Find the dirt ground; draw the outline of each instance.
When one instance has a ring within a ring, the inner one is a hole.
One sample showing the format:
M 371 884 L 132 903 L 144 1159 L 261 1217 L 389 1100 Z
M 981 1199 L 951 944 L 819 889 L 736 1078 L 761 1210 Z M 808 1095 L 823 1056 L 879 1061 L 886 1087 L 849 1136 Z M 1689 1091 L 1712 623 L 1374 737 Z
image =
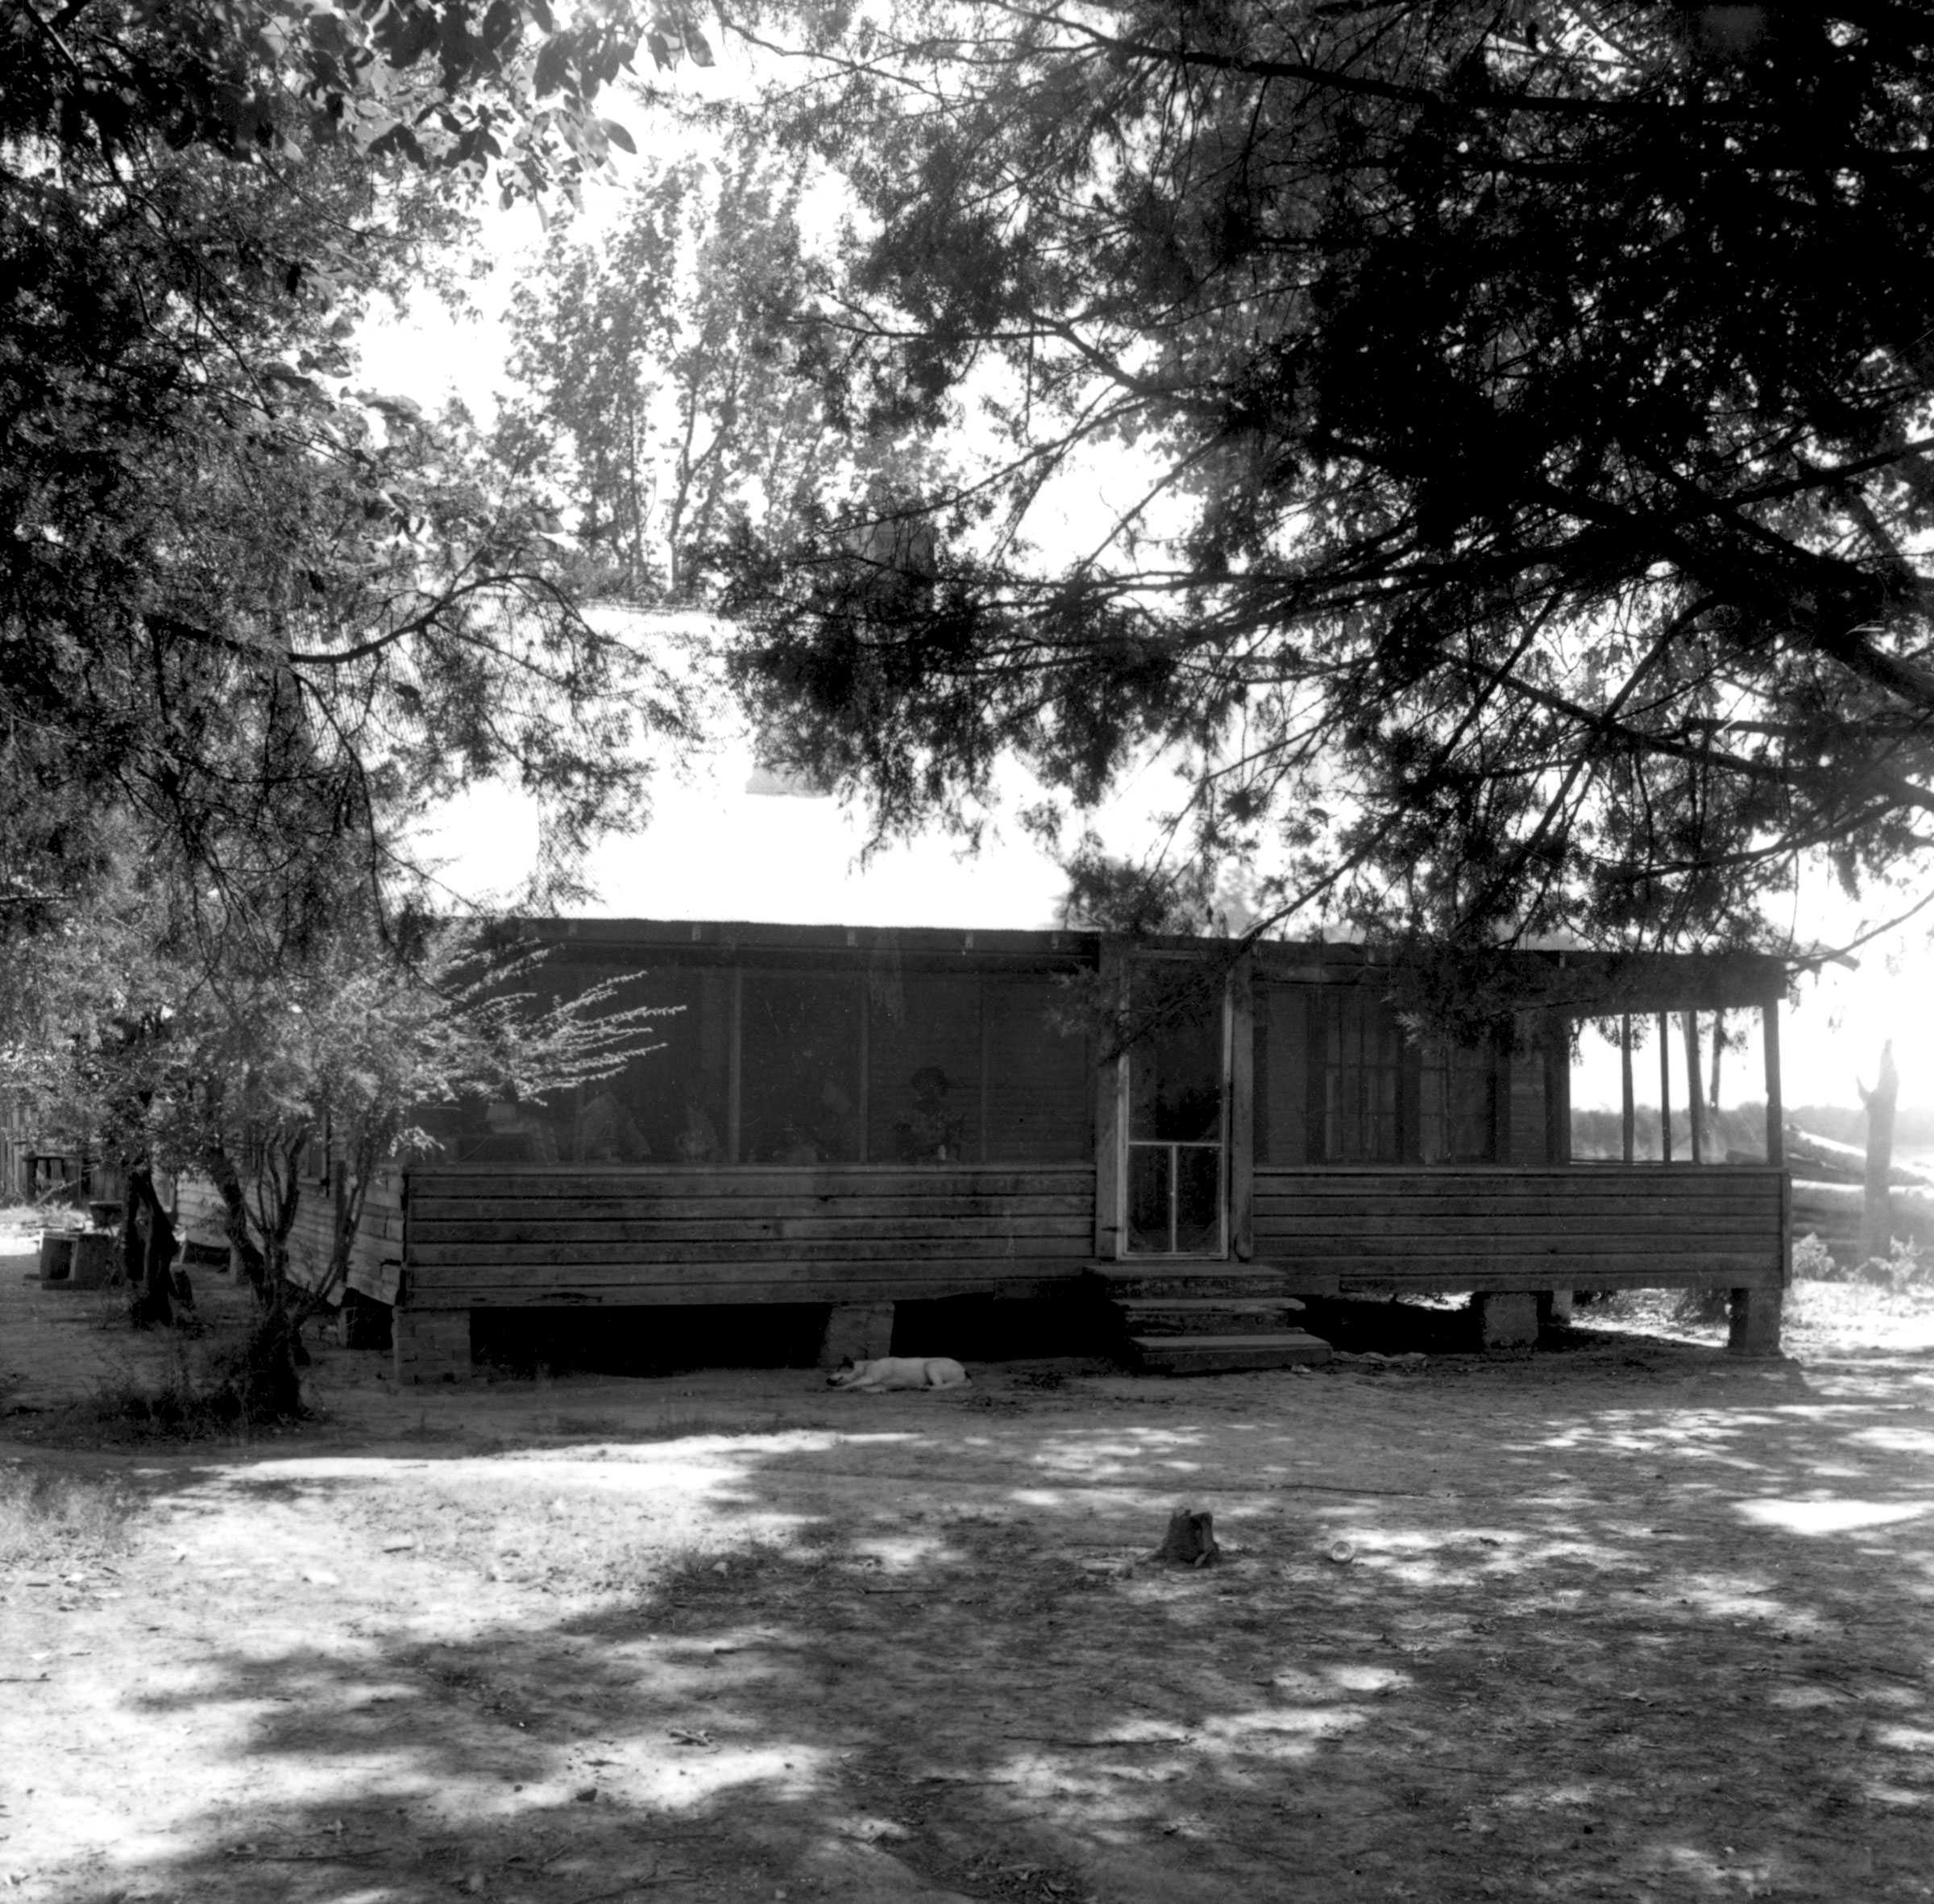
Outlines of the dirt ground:
M 377 1354 L 323 1351 L 316 1425 L 256 1441 L 109 1447 L 55 1410 L 73 1398 L 154 1375 L 169 1349 L 119 1327 L 111 1299 L 32 1287 L 18 1231 L 0 1253 L 0 1898 L 382 1904 L 466 1896 L 540 1904 L 738 1898 L 1192 1904 L 1195 1899 L 1875 1899 L 1934 1896 L 1934 1308 L 1803 1291 L 1787 1363 L 1750 1365 L 1628 1321 L 1526 1361 L 1347 1362 L 1325 1372 L 1164 1381 L 1069 1363 L 984 1367 L 970 1392 L 932 1396 L 832 1395 L 803 1370 L 395 1390 Z M 1174 1571 L 1143 1559 L 1179 1503 L 1214 1511 L 1224 1564 Z

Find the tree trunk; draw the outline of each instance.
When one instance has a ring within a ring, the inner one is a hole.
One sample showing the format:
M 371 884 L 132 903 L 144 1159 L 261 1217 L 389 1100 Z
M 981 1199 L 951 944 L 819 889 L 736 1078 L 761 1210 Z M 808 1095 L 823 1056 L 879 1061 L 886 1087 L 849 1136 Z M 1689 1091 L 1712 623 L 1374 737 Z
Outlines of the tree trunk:
M 151 1168 L 145 1159 L 137 1159 L 127 1168 L 123 1242 L 124 1263 L 131 1290 L 130 1314 L 137 1328 L 172 1325 L 177 1295 L 185 1306 L 192 1307 L 192 1294 L 184 1284 L 177 1287 L 172 1267 L 177 1243 L 173 1223 L 155 1189 Z
M 247 1363 L 247 1392 L 244 1398 L 247 1417 L 254 1422 L 290 1421 L 303 1414 L 298 1365 L 309 1359 L 301 1347 L 298 1319 L 292 1315 L 287 1299 L 287 1283 L 279 1276 L 269 1282 L 267 1296 L 250 1338 Z
M 1879 1077 L 1871 1093 L 1856 1081 L 1867 1116 L 1868 1125 L 1861 1242 L 1861 1261 L 1889 1262 L 1891 1255 L 1892 1224 L 1888 1180 L 1891 1161 L 1899 1081 L 1890 1041 L 1883 1047 Z
M 240 1179 L 233 1163 L 224 1151 L 216 1147 L 204 1156 L 203 1164 L 222 1198 L 224 1209 L 225 1231 L 234 1257 L 248 1278 L 259 1300 L 267 1301 L 268 1295 L 266 1259 L 249 1234 L 246 1199 Z

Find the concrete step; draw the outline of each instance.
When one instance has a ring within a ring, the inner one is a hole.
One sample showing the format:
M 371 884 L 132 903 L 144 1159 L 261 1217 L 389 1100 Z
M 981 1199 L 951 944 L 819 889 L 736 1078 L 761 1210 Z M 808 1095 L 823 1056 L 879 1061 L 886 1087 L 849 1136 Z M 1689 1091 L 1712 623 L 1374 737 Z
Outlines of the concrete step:
M 1274 1296 L 1257 1298 L 1186 1296 L 1117 1299 L 1115 1305 L 1130 1334 L 1164 1336 L 1200 1334 L 1214 1335 L 1268 1334 L 1289 1328 L 1290 1315 L 1304 1309 L 1303 1302 L 1293 1296 Z
M 1182 1336 L 1139 1336 L 1130 1338 L 1139 1367 L 1148 1371 L 1177 1375 L 1264 1370 L 1304 1365 L 1318 1367 L 1330 1359 L 1330 1344 L 1302 1330 L 1274 1333 Z

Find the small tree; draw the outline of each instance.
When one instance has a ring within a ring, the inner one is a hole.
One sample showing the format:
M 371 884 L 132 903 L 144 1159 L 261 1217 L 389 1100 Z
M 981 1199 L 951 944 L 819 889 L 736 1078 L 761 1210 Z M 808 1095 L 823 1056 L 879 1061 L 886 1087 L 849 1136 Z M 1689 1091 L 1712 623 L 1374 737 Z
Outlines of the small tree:
M 261 1305 L 245 1367 L 247 1414 L 269 1420 L 296 1413 L 302 1323 L 344 1286 L 369 1188 L 384 1164 L 435 1143 L 419 1122 L 425 1111 L 484 1094 L 529 1100 L 609 1076 L 650 1047 L 661 1007 L 617 1005 L 616 978 L 564 999 L 545 999 L 533 985 L 544 954 L 480 927 L 408 918 L 386 934 L 371 908 L 348 906 L 333 929 L 291 944 L 235 927 L 196 950 L 143 936 L 154 895 L 128 891 L 125 903 L 30 947 L 35 968 L 15 997 L 37 1008 L 14 1013 L 0 1076 L 69 1124 L 99 1131 L 127 1169 L 130 1313 L 138 1326 L 174 1321 L 173 1220 L 155 1183 L 158 1174 L 188 1169 L 205 1175 L 222 1196 L 228 1239 Z M 345 1176 L 322 1275 L 301 1289 L 290 1278 L 289 1240 L 303 1201 L 302 1158 L 326 1138 Z

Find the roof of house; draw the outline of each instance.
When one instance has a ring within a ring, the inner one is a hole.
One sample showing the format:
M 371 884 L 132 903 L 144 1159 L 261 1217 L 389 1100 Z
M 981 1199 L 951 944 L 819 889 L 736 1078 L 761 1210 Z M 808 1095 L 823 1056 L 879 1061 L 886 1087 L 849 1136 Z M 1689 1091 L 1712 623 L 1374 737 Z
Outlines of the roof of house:
M 1367 983 L 1393 969 L 1394 960 L 1384 948 L 1351 942 L 1166 936 L 1127 940 L 1094 931 L 794 925 L 767 922 L 547 918 L 517 922 L 533 936 L 612 964 L 642 952 L 682 963 L 841 966 L 885 957 L 931 969 L 1077 969 L 1097 964 L 1104 945 L 1130 945 L 1140 952 L 1235 957 L 1247 949 L 1260 976 L 1291 983 Z M 1789 971 L 1783 960 L 1767 954 L 1597 951 L 1548 944 L 1500 951 L 1522 989 L 1521 1003 L 1575 1016 L 1752 1007 L 1783 998 Z

